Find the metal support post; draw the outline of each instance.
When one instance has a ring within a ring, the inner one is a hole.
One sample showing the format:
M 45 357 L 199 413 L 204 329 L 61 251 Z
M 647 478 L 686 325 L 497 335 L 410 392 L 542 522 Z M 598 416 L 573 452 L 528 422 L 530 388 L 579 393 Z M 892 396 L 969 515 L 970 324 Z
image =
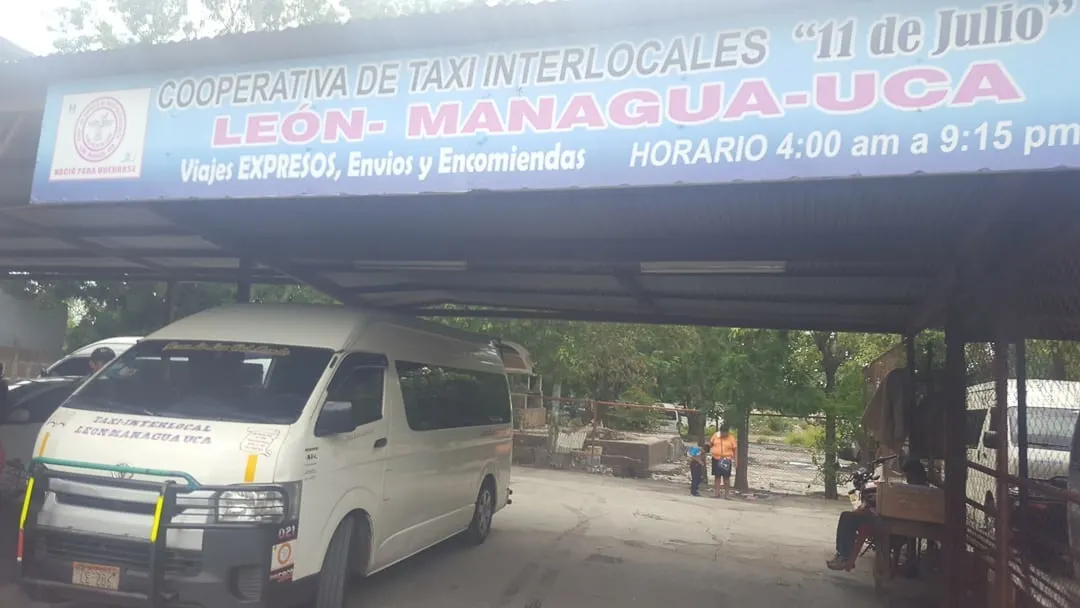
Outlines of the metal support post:
M 163 324 L 167 325 L 171 323 L 175 320 L 176 308 L 175 295 L 178 283 L 174 280 L 169 280 L 166 284 L 166 288 L 164 302 L 164 315 Z
M 1017 432 L 1018 460 L 1018 477 L 1022 480 L 1029 480 L 1028 440 L 1029 441 L 1028 431 L 1027 375 L 1026 340 L 1020 338 L 1014 345 L 1016 381 Z M 1032 531 L 1029 507 L 1029 491 L 1026 484 L 1020 483 L 1019 490 L 1020 532 L 1018 536 L 1021 544 L 1021 562 L 1024 579 L 1025 591 L 1031 590 L 1031 580 L 1030 561 L 1032 553 Z
M 244 258 L 239 261 L 239 277 L 237 282 L 236 299 L 237 303 L 249 303 L 251 299 L 252 279 L 252 275 L 253 265 L 250 259 Z
M 1011 516 L 1012 501 L 1009 486 L 1008 416 L 1008 343 L 1002 339 L 997 339 L 993 346 L 993 369 L 996 399 L 993 429 L 996 433 L 998 444 L 996 451 L 996 494 L 995 533 L 995 594 L 997 598 L 996 608 L 1006 608 L 1011 606 L 1012 580 L 1010 561 L 1012 529 Z
M 967 582 L 972 578 L 964 566 L 970 562 L 967 555 L 967 514 L 966 491 L 968 468 L 966 432 L 966 380 L 965 341 L 960 329 L 962 312 L 955 302 L 950 305 L 946 321 L 946 350 L 944 392 L 946 442 L 945 457 L 945 539 L 943 546 L 945 591 L 942 605 L 946 608 L 953 608 L 966 605 Z

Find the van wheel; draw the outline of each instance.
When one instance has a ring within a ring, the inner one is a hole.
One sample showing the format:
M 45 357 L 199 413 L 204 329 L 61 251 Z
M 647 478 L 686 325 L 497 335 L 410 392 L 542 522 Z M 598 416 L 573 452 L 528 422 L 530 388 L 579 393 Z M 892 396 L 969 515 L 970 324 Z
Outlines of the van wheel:
M 495 496 L 494 483 L 489 479 L 485 479 L 480 488 L 475 505 L 473 518 L 464 536 L 470 544 L 479 545 L 484 543 L 490 533 L 493 516 L 495 509 Z
M 315 608 L 343 608 L 345 604 L 345 598 L 349 573 L 351 546 L 355 535 L 356 521 L 350 516 L 343 520 L 339 525 L 331 539 L 320 572 L 315 604 Z

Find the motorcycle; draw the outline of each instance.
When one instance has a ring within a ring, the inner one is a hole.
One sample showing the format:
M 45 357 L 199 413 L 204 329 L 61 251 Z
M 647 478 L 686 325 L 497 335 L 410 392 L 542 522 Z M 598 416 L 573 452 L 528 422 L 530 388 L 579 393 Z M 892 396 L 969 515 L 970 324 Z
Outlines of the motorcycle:
M 859 467 L 853 472 L 851 482 L 853 487 L 848 493 L 852 503 L 853 510 L 857 511 L 865 509 L 876 510 L 877 504 L 877 487 L 880 476 L 876 471 L 879 466 L 897 457 L 893 455 L 871 461 L 868 465 Z M 874 527 L 872 523 L 867 523 L 860 526 L 856 538 L 856 550 L 854 554 L 860 557 L 872 549 L 876 550 Z
M 893 455 L 873 460 L 869 465 L 858 467 L 852 475 L 852 482 L 853 488 L 848 492 L 853 504 L 856 508 L 861 504 L 871 508 L 876 508 L 877 483 L 881 478 L 876 472 L 877 467 L 897 457 Z

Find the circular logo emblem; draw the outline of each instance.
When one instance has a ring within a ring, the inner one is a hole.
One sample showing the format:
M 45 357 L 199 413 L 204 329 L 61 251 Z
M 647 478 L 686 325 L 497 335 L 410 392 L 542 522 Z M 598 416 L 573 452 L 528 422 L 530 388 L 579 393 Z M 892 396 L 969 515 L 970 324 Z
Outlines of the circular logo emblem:
M 124 480 L 133 478 L 133 473 L 129 471 L 114 471 L 111 475 L 115 478 Z M 131 466 L 125 463 L 121 463 L 115 466 L 128 468 Z
M 276 557 L 278 564 L 282 566 L 288 565 L 291 561 L 292 548 L 290 543 L 284 543 L 279 546 Z
M 80 157 L 89 162 L 96 163 L 107 159 L 115 153 L 123 141 L 127 125 L 127 117 L 123 106 L 115 97 L 99 97 L 92 101 L 83 109 L 76 122 L 74 136 L 75 148 Z

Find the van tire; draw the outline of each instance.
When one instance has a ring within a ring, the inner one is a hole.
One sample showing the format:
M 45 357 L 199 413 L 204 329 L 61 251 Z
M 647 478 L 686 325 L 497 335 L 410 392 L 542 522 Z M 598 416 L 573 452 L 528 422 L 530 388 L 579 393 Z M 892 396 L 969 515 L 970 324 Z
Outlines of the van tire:
M 334 532 L 326 552 L 320 572 L 316 595 L 315 608 L 343 608 L 345 604 L 347 585 L 350 576 L 350 557 L 352 553 L 352 544 L 356 534 L 356 520 L 350 515 L 342 521 Z
M 495 485 L 492 479 L 488 477 L 482 482 L 475 505 L 473 517 L 469 527 L 464 534 L 464 538 L 469 544 L 480 545 L 484 543 L 489 535 L 496 504 Z

